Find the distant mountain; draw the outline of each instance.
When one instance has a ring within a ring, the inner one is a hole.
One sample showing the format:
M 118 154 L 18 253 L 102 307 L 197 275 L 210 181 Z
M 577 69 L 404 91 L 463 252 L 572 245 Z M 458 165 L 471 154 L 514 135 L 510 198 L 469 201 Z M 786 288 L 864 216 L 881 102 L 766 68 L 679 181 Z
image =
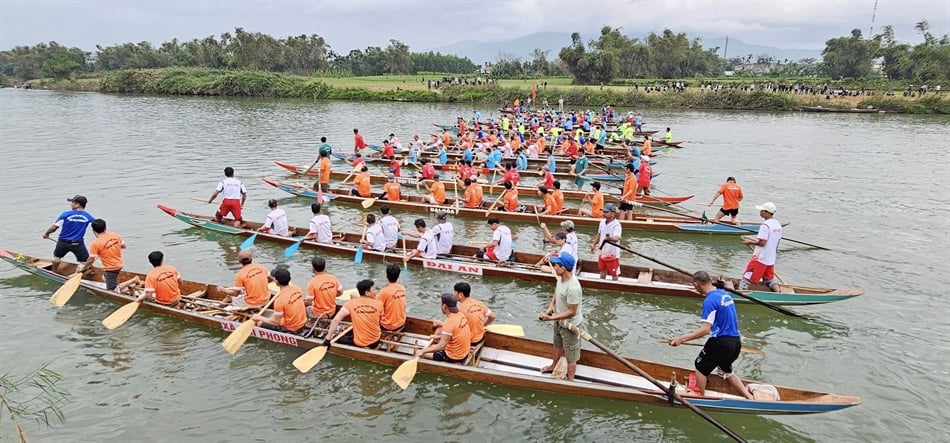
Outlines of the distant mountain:
M 443 54 L 451 54 L 468 58 L 477 65 L 498 61 L 502 55 L 519 58 L 523 61 L 530 61 L 532 52 L 537 48 L 548 51 L 548 60 L 556 59 L 561 48 L 571 45 L 571 33 L 541 32 L 512 39 L 488 41 L 467 40 L 444 46 L 428 49 Z M 745 43 L 735 38 L 729 38 L 727 58 L 736 57 L 746 57 L 751 53 L 753 61 L 763 54 L 769 55 L 780 61 L 788 60 L 793 61 L 805 58 L 821 59 L 821 49 L 786 49 Z M 718 52 L 721 57 L 726 48 L 725 37 L 700 37 L 705 48 L 720 47 Z M 581 36 L 586 44 L 591 38 L 596 38 L 598 34 Z M 631 36 L 643 40 L 647 34 Z

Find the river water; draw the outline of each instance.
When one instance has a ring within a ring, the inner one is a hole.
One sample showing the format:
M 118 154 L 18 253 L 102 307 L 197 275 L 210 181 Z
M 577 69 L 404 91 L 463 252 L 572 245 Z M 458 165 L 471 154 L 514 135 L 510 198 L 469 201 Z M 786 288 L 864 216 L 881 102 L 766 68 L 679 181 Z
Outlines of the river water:
M 744 345 L 763 349 L 764 355 L 743 355 L 737 363 L 738 374 L 778 385 L 861 396 L 863 405 L 835 413 L 798 417 L 716 416 L 728 426 L 752 441 L 933 441 L 950 439 L 950 358 L 950 285 L 948 281 L 950 210 L 950 120 L 945 116 L 871 115 L 645 110 L 648 129 L 671 127 L 687 148 L 668 152 L 658 160 L 657 192 L 698 195 L 684 205 L 699 211 L 727 176 L 736 176 L 746 195 L 741 217 L 756 222 L 754 204 L 775 201 L 787 237 L 831 248 L 827 252 L 783 242 L 777 269 L 784 279 L 802 285 L 859 288 L 867 293 L 855 300 L 798 309 L 814 319 L 797 320 L 757 306 L 739 306 Z M 24 374 L 46 363 L 64 377 L 60 385 L 73 395 L 63 410 L 67 422 L 49 429 L 28 422 L 26 429 L 32 441 L 350 441 L 370 438 L 397 441 L 724 441 L 726 437 L 687 410 L 553 395 L 419 374 L 409 389 L 402 392 L 389 378 L 392 368 L 330 355 L 307 375 L 299 374 L 290 364 L 300 351 L 251 339 L 233 359 L 219 347 L 226 333 L 142 312 L 120 328 L 109 332 L 98 322 L 117 307 L 80 291 L 67 306 L 56 310 L 46 300 L 58 286 L 4 265 L 0 267 L 0 373 Z M 63 198 L 79 193 L 89 196 L 88 210 L 126 238 L 126 270 L 148 272 L 147 252 L 160 248 L 188 280 L 226 283 L 232 280 L 240 240 L 189 228 L 154 208 L 158 202 L 190 212 L 210 213 L 214 208 L 189 199 L 209 196 L 227 165 L 249 186 L 248 217 L 263 219 L 266 199 L 279 198 L 294 225 L 306 226 L 310 203 L 266 186 L 258 177 L 288 178 L 271 161 L 312 162 L 320 136 L 326 136 L 337 151 L 352 150 L 352 128 L 359 128 L 371 144 L 394 132 L 403 140 L 472 113 L 471 105 L 331 102 L 101 95 L 3 89 L 0 98 L 0 246 L 47 258 L 53 246 L 40 236 L 67 205 Z M 698 326 L 699 302 L 589 290 L 584 300 L 590 333 L 624 355 L 690 367 L 698 348 L 664 346 L 657 340 Z M 411 268 L 406 277 L 410 315 L 434 318 L 440 314 L 436 295 L 460 279 L 468 280 L 503 323 L 523 324 L 529 337 L 549 340 L 549 328 L 535 319 L 553 289 L 549 284 L 474 277 Z M 625 232 L 623 242 L 645 254 L 684 268 L 738 276 L 750 255 L 737 238 Z M 284 260 L 281 246 L 258 241 L 255 260 L 267 265 L 288 264 L 299 285 L 307 280 L 311 251 Z M 350 258 L 330 255 L 327 263 L 348 288 L 363 277 L 384 281 L 384 265 L 374 261 L 356 267 Z M 328 210 L 337 230 L 358 231 L 359 207 L 331 203 Z M 458 240 L 487 241 L 491 236 L 483 220 L 455 220 Z M 534 224 L 514 224 L 519 250 L 541 250 L 540 237 Z M 583 251 L 593 233 L 585 228 L 579 232 Z M 398 217 L 405 225 L 420 215 L 402 212 Z M 9 421 L 3 420 L 1 436 L 12 437 Z M 625 255 L 624 262 L 656 266 Z

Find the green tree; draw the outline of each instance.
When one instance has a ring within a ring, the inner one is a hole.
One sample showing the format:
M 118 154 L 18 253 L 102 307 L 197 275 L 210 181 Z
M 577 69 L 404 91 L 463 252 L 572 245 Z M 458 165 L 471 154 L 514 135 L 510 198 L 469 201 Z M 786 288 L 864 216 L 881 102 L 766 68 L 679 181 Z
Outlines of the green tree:
M 390 74 L 400 75 L 409 74 L 412 70 L 412 62 L 409 51 L 409 46 L 392 38 L 389 45 L 385 51 L 385 60 L 386 72 Z
M 841 37 L 828 40 L 822 54 L 827 75 L 833 78 L 858 78 L 867 76 L 871 71 L 874 51 L 873 44 L 863 39 L 860 29 L 852 29 L 850 37 Z

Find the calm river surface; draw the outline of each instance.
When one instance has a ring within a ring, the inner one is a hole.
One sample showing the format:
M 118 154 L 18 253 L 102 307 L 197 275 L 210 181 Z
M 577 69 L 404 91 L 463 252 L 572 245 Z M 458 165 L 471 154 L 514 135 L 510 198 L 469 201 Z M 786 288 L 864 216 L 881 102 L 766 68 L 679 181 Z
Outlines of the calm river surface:
M 763 349 L 764 355 L 743 355 L 737 363 L 739 375 L 780 385 L 861 396 L 863 405 L 835 413 L 798 417 L 716 416 L 744 437 L 756 441 L 947 441 L 950 437 L 950 282 L 947 277 L 950 260 L 950 120 L 945 116 L 868 115 L 645 110 L 648 129 L 670 127 L 686 147 L 660 158 L 656 185 L 663 194 L 698 194 L 685 205 L 700 211 L 726 176 L 736 176 L 746 193 L 742 215 L 750 223 L 758 217 L 751 205 L 774 201 L 788 237 L 828 247 L 830 252 L 783 243 L 777 269 L 787 281 L 805 285 L 860 288 L 867 292 L 856 300 L 799 309 L 816 319 L 799 321 L 757 306 L 739 306 L 744 345 Z M 64 411 L 67 422 L 50 429 L 29 423 L 26 430 L 32 441 L 351 441 L 362 439 L 410 441 L 724 441 L 726 437 L 687 410 L 553 395 L 419 374 L 409 389 L 402 392 L 389 378 L 392 368 L 330 355 L 306 376 L 290 366 L 300 351 L 251 339 L 233 359 L 219 347 L 225 333 L 142 312 L 116 331 L 108 331 L 98 322 L 118 307 L 81 292 L 58 311 L 46 301 L 57 286 L 4 265 L 0 266 L 0 373 L 24 374 L 46 363 L 65 378 L 60 385 L 73 395 Z M 326 102 L 101 95 L 3 89 L 0 98 L 0 247 L 50 258 L 53 244 L 40 237 L 76 192 L 89 196 L 88 210 L 126 238 L 126 270 L 148 272 L 147 252 L 160 248 L 188 280 L 228 283 L 233 279 L 239 240 L 187 227 L 156 209 L 157 202 L 192 212 L 209 213 L 214 209 L 188 197 L 208 198 L 226 166 L 233 166 L 249 188 L 248 217 L 263 219 L 265 200 L 280 197 L 293 225 L 306 226 L 310 202 L 268 187 L 258 177 L 288 178 L 271 161 L 313 162 L 319 137 L 326 136 L 337 151 L 352 149 L 352 128 L 359 128 L 371 144 L 394 132 L 404 141 L 473 112 L 470 105 Z M 690 367 L 698 347 L 666 347 L 657 340 L 699 325 L 699 302 L 589 290 L 584 301 L 591 334 L 625 355 Z M 685 268 L 738 276 L 750 255 L 736 238 L 624 232 L 624 242 L 643 253 Z M 504 323 L 522 324 L 530 337 L 550 340 L 549 328 L 535 319 L 554 289 L 547 284 L 465 276 Z M 411 316 L 438 317 L 437 295 L 463 276 L 414 268 L 406 278 Z M 256 261 L 269 265 L 287 263 L 298 285 L 307 281 L 311 251 L 284 260 L 281 246 L 257 242 Z M 328 263 L 348 288 L 363 277 L 384 281 L 384 265 L 374 261 L 355 266 L 350 257 L 328 256 Z M 359 207 L 332 203 L 328 209 L 336 230 L 358 231 Z M 483 220 L 454 220 L 459 238 L 479 241 L 491 238 Z M 542 247 L 535 224 L 514 224 L 519 249 L 537 251 Z M 4 416 L 1 437 L 12 438 L 10 423 Z M 403 212 L 397 216 L 405 225 L 420 215 Z M 581 245 L 590 245 L 591 230 L 580 231 Z M 650 266 L 649 262 L 626 255 L 624 262 Z

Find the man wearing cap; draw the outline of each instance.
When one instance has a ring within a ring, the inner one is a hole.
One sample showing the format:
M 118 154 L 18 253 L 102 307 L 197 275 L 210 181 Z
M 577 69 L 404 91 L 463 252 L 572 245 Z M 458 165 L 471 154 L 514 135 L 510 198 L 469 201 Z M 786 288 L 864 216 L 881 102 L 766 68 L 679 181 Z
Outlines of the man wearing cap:
M 437 254 L 450 254 L 453 246 L 454 238 L 454 227 L 452 223 L 447 220 L 447 213 L 443 212 L 439 212 L 437 215 L 438 224 L 432 228 L 432 233 L 436 240 L 437 244 Z
M 265 223 L 258 229 L 259 232 L 263 232 L 281 236 L 288 236 L 289 228 L 286 213 L 283 209 L 278 208 L 278 203 L 276 199 L 270 199 L 268 202 L 269 212 L 265 219 Z
M 468 356 L 471 349 L 471 333 L 468 320 L 458 307 L 458 300 L 453 293 L 446 292 L 441 295 L 441 310 L 446 317 L 437 326 L 434 321 L 435 332 L 432 336 L 435 342 L 415 352 L 416 356 L 434 360 L 452 363 L 463 363 Z
M 81 195 L 76 195 L 66 200 L 71 203 L 71 209 L 60 214 L 54 223 L 45 231 L 43 238 L 48 239 L 51 234 L 62 227 L 62 229 L 54 249 L 53 271 L 57 272 L 63 258 L 68 252 L 72 252 L 79 263 L 85 263 L 90 257 L 84 243 L 84 235 L 87 228 L 96 218 L 84 210 L 88 199 Z
M 258 326 L 268 329 L 294 334 L 298 334 L 304 326 L 307 320 L 306 307 L 304 302 L 302 289 L 298 286 L 291 283 L 291 275 L 288 269 L 275 268 L 271 273 L 280 289 L 280 291 L 273 302 L 272 308 L 262 313 L 256 314 L 250 318 L 259 322 Z
M 571 248 L 567 251 L 575 258 L 575 262 L 580 262 L 576 258 L 578 255 L 578 239 L 576 234 L 574 231 L 574 223 L 570 220 L 565 220 L 560 223 L 561 230 L 558 233 L 564 233 L 564 243 Z M 546 241 L 559 245 L 561 243 L 555 242 L 556 238 L 550 232 L 546 224 L 542 222 L 540 225 L 542 229 Z
M 609 273 L 615 282 L 619 277 L 619 266 L 620 248 L 616 246 L 606 243 L 608 241 L 618 243 L 621 241 L 622 229 L 621 223 L 617 218 L 617 209 L 615 205 L 611 203 L 604 208 L 603 219 L 599 222 L 597 241 L 592 244 L 590 250 L 592 254 L 600 247 L 600 252 L 598 256 L 598 269 L 600 273 L 600 278 L 604 280 Z
M 381 224 L 377 223 L 376 216 L 373 214 L 367 214 L 365 221 L 367 228 L 366 228 L 364 237 L 361 241 L 362 244 L 369 246 L 371 250 L 379 252 L 385 251 L 386 247 L 386 241 Z
M 650 157 L 646 155 L 642 155 L 639 167 L 638 165 L 637 180 L 637 195 L 641 193 L 646 196 L 650 196 L 650 186 L 652 178 L 652 167 L 650 164 Z
M 313 216 L 309 223 L 309 231 L 305 236 L 304 240 L 314 240 L 320 243 L 328 244 L 332 243 L 332 235 L 333 237 L 331 222 L 328 216 L 321 213 L 322 207 L 319 203 L 311 203 L 311 209 Z
M 437 242 L 432 231 L 427 229 L 425 221 L 420 218 L 415 220 L 414 225 L 418 233 L 402 233 L 405 235 L 419 238 L 417 248 L 407 254 L 403 261 L 407 261 L 416 256 L 420 256 L 426 259 L 433 259 L 437 258 Z
M 741 200 L 743 199 L 743 195 L 741 187 L 736 182 L 736 178 L 729 176 L 725 183 L 721 185 L 717 192 L 714 196 L 709 205 L 712 206 L 718 197 L 721 195 L 723 199 L 723 203 L 716 216 L 713 221 L 719 223 L 722 217 L 729 215 L 731 223 L 735 225 L 739 225 L 738 214 Z
M 387 248 L 391 248 L 395 247 L 399 236 L 400 226 L 399 221 L 390 213 L 390 209 L 387 205 L 383 205 L 380 210 L 382 216 L 379 221 L 380 226 L 381 225 Z
M 499 219 L 495 217 L 490 217 L 487 222 L 493 233 L 492 241 L 483 248 L 478 251 L 475 256 L 480 259 L 484 259 L 503 262 L 508 261 L 511 256 L 512 250 L 512 234 L 508 227 L 501 224 Z
M 102 262 L 107 290 L 113 290 L 117 287 L 118 281 L 118 276 L 124 264 L 122 258 L 122 249 L 126 249 L 126 245 L 121 237 L 114 232 L 106 231 L 106 222 L 102 219 L 95 219 L 91 224 L 94 233 L 96 238 L 90 246 L 90 250 L 91 254 L 80 271 L 86 272 L 98 257 Z
M 329 326 L 327 335 L 324 341 L 324 346 L 331 347 L 331 341 L 336 331 L 343 319 L 350 317 L 353 328 L 339 339 L 336 343 L 366 348 L 374 348 L 378 345 L 381 338 L 380 324 L 383 312 L 383 303 L 376 299 L 376 289 L 373 281 L 367 279 L 357 282 L 356 288 L 359 296 L 348 300 L 337 312 Z
M 538 315 L 541 321 L 554 321 L 553 357 L 550 365 L 541 369 L 542 374 L 552 372 L 554 367 L 563 355 L 567 361 L 567 380 L 573 381 L 576 368 L 576 363 L 580 357 L 581 346 L 580 337 L 569 329 L 570 325 L 579 327 L 583 324 L 582 291 L 580 283 L 571 271 L 575 265 L 575 258 L 567 252 L 550 257 L 550 261 L 558 278 L 554 294 L 546 310 Z
M 556 251 L 545 255 L 534 265 L 541 266 L 549 263 L 549 257 L 553 255 L 558 255 L 565 252 L 572 254 L 572 246 L 567 243 L 567 234 L 563 231 L 558 231 L 553 236 L 547 235 L 550 233 L 545 234 L 546 237 L 544 241 L 552 244 L 558 248 Z M 548 272 L 548 268 L 542 268 L 543 272 Z M 574 268 L 570 269 L 573 273 Z M 546 226 L 544 231 L 547 231 Z
M 236 274 L 233 288 L 218 286 L 218 290 L 228 295 L 221 302 L 237 307 L 261 307 L 269 300 L 270 293 L 268 288 L 269 278 L 269 273 L 266 267 L 260 264 L 253 263 L 253 258 L 250 249 L 246 249 L 239 252 L 238 259 L 242 267 Z
M 226 167 L 224 171 L 226 178 L 219 183 L 208 201 L 209 204 L 213 202 L 216 197 L 221 194 L 223 198 L 221 205 L 215 214 L 215 218 L 216 222 L 220 223 L 225 215 L 231 214 L 234 219 L 234 227 L 241 227 L 243 220 L 241 210 L 245 202 L 247 192 L 245 187 L 242 182 L 234 177 L 234 169 L 231 167 Z
M 743 244 L 753 246 L 753 254 L 740 282 L 740 290 L 747 290 L 750 284 L 762 281 L 774 292 L 779 292 L 779 282 L 776 277 L 774 268 L 777 260 L 777 248 L 782 237 L 783 229 L 781 223 L 773 217 L 777 209 L 774 203 L 767 202 L 760 206 L 756 205 L 760 215 L 765 221 L 761 224 L 755 239 L 742 238 Z
M 388 176 L 388 181 L 383 187 L 383 192 L 379 196 L 379 198 L 389 201 L 396 201 L 400 200 L 401 196 L 401 185 L 396 182 L 396 175 L 391 172 Z

